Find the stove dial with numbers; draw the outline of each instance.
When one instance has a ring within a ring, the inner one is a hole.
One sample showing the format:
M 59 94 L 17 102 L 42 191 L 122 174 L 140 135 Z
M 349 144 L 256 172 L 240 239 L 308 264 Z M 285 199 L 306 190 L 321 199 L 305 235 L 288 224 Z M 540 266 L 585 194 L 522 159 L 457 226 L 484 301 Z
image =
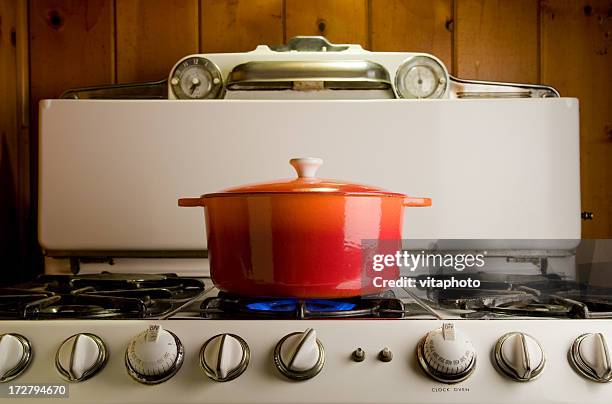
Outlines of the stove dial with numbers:
M 4 334 L 0 334 L 0 382 L 7 382 L 12 380 L 18 376 L 27 368 L 31 361 L 32 355 L 32 350 L 28 339 L 19 334 L 8 333 Z
M 137 381 L 146 384 L 157 384 L 165 381 L 172 377 L 180 368 L 183 362 L 184 356 L 184 350 L 181 342 L 176 335 L 158 325 L 151 325 L 147 330 L 139 334 L 130 341 L 126 350 L 125 357 L 125 363 L 129 374 Z
M 541 374 L 545 365 L 545 358 L 543 350 L 537 340 L 531 336 L 520 332 L 511 332 L 502 336 L 497 342 L 494 348 L 494 365 L 503 374 L 517 381 L 526 382 L 534 379 Z
M 398 68 L 395 79 L 396 87 L 399 97 L 409 99 L 430 99 L 441 98 L 446 92 L 448 85 L 449 78 L 445 69 L 441 63 L 430 56 L 422 55 L 411 57 L 407 60 Z
M 603 334 L 599 333 L 587 333 L 578 337 L 573 343 L 569 353 L 569 359 L 575 370 L 583 376 L 593 381 L 604 383 L 612 381 L 612 364 L 609 350 L 609 346 Z
M 315 329 L 308 329 L 303 332 L 298 332 L 287 335 L 280 340 L 276 346 L 274 353 L 274 361 L 276 366 L 281 373 L 289 378 L 296 380 L 307 380 L 317 375 L 322 369 L 325 359 L 324 347 L 317 338 Z
M 219 97 L 223 85 L 221 73 L 216 65 L 206 58 L 198 57 L 190 57 L 177 64 L 170 77 L 170 84 L 173 94 L 179 99 L 189 99 L 193 100 L 202 99 L 211 99 Z
M 87 333 L 81 333 L 72 336 L 65 340 L 57 351 L 55 363 L 57 369 L 64 378 L 71 382 L 78 382 L 86 380 L 94 375 L 103 368 L 107 360 L 107 351 L 104 343 L 98 336 Z
M 472 344 L 465 334 L 455 329 L 453 323 L 445 323 L 441 328 L 431 331 L 419 341 L 417 348 L 417 356 L 420 367 L 431 377 L 438 381 L 449 384 L 461 382 L 469 377 L 475 369 L 476 357 L 475 351 Z
M 233 334 L 220 334 L 211 338 L 204 343 L 200 352 L 200 363 L 208 377 L 215 381 L 223 382 L 233 380 L 242 374 L 247 368 L 250 358 L 250 351 L 246 342 L 240 336 Z

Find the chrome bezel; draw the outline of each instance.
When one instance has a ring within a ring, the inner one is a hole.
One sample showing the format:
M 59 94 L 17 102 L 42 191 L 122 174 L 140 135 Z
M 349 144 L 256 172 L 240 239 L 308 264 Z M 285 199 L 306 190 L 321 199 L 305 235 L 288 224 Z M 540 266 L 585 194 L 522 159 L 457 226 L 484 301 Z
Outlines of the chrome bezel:
M 190 56 L 179 62 L 172 71 L 168 82 L 173 93 L 177 99 L 184 100 L 193 100 L 212 99 L 219 98 L 223 88 L 223 79 L 220 70 L 217 65 L 208 59 L 200 56 Z M 194 65 L 201 65 L 208 71 L 212 78 L 211 84 L 211 88 L 205 96 L 197 98 L 192 97 L 186 94 L 181 87 L 181 82 L 182 70 Z M 175 84 L 171 83 L 174 78 L 178 78 L 178 82 Z M 198 61 L 197 63 L 193 63 L 194 59 Z
M 15 337 L 22 344 L 23 350 L 23 354 L 21 359 L 17 365 L 13 368 L 0 377 L 0 383 L 11 381 L 17 377 L 26 370 L 30 363 L 33 355 L 32 349 L 28 339 L 21 334 L 11 333 L 3 333 L 5 334 L 0 334 L 0 338 L 5 335 L 9 335 Z
M 152 385 L 161 383 L 169 379 L 175 375 L 182 366 L 184 358 L 184 349 L 180 340 L 173 332 L 166 330 L 167 332 L 171 334 L 175 341 L 177 349 L 177 356 L 173 365 L 162 374 L 156 376 L 142 375 L 135 370 L 131 365 L 128 358 L 128 351 L 129 347 L 126 349 L 124 357 L 126 367 L 129 375 L 135 380 L 143 384 Z
M 546 360 L 544 352 L 539 342 L 533 337 L 531 335 L 519 332 L 509 332 L 500 337 L 495 344 L 493 352 L 493 364 L 497 371 L 504 375 L 509 377 L 514 380 L 520 382 L 528 382 L 537 379 L 544 369 L 545 368 Z M 526 337 L 530 337 L 534 341 L 535 341 L 542 353 L 542 361 L 538 367 L 531 371 L 529 378 L 520 378 L 516 373 L 504 360 L 501 351 L 504 342 L 514 335 L 519 335 L 522 334 Z
M 238 377 L 247 369 L 250 359 L 250 349 L 245 340 L 236 334 L 226 333 L 221 333 L 210 338 L 205 342 L 201 348 L 199 358 L 201 367 L 209 378 L 218 382 L 225 382 L 230 381 Z M 237 368 L 228 373 L 228 375 L 224 378 L 217 377 L 215 371 L 205 362 L 205 350 L 209 343 L 215 338 L 225 336 L 223 335 L 233 337 L 239 342 L 242 347 L 242 351 L 243 353 L 240 364 Z
M 108 358 L 106 346 L 102 340 L 96 335 L 89 333 L 79 333 L 71 336 L 63 341 L 56 353 L 55 360 L 55 365 L 57 370 L 64 379 L 70 382 L 78 382 L 86 380 L 98 373 L 106 364 Z M 98 358 L 92 368 L 83 374 L 80 378 L 76 378 L 71 375 L 70 372 L 61 365 L 59 358 L 60 351 L 63 345 L 71 339 L 79 335 L 84 335 L 91 338 L 97 344 L 99 351 Z
M 443 98 L 447 91 L 449 84 L 449 76 L 447 70 L 441 62 L 434 58 L 428 55 L 416 55 L 405 60 L 401 63 L 396 72 L 394 82 L 396 92 L 400 98 L 409 99 L 436 99 Z M 423 65 L 427 67 L 437 76 L 438 82 L 436 87 L 431 94 L 425 97 L 419 97 L 409 92 L 401 86 L 401 78 L 413 68 L 420 65 Z
M 417 348 L 417 357 L 420 368 L 430 377 L 440 382 L 447 384 L 453 384 L 461 382 L 467 379 L 472 374 L 475 369 L 476 361 L 477 358 L 475 353 L 470 363 L 464 371 L 456 375 L 448 376 L 450 375 L 445 375 L 435 369 L 431 366 L 429 364 L 425 358 L 424 347 L 427 336 L 426 334 L 418 343 Z
M 301 332 L 294 332 L 283 337 L 277 344 L 274 351 L 274 362 L 277 368 L 284 376 L 297 381 L 306 380 L 314 377 L 322 370 L 325 360 L 325 353 L 323 345 L 317 337 L 316 341 L 319 349 L 319 357 L 317 362 L 313 368 L 302 372 L 297 372 L 290 369 L 283 362 L 281 358 L 281 348 L 283 343 L 290 337 L 295 335 L 302 334 Z
M 585 333 L 576 338 L 572 344 L 571 348 L 568 352 L 568 359 L 570 363 L 576 372 L 582 376 L 592 381 L 600 383 L 607 383 L 612 381 L 612 371 L 607 378 L 602 379 L 598 377 L 592 371 L 591 367 L 582 360 L 579 349 L 581 342 L 588 336 L 593 333 Z

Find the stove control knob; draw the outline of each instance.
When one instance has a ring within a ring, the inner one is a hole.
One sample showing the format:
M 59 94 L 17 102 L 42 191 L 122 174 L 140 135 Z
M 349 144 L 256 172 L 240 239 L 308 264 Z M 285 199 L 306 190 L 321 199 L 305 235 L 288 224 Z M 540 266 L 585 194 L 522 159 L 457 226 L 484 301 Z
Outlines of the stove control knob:
M 151 325 L 147 330 L 139 334 L 130 341 L 126 350 L 125 358 L 125 362 L 129 375 L 139 382 L 146 384 L 157 384 L 165 381 L 172 377 L 180 368 L 183 362 L 184 356 L 184 350 L 182 344 L 176 335 L 158 325 Z
M 56 353 L 55 363 L 58 370 L 63 377 L 69 381 L 73 382 L 77 382 L 85 380 L 91 377 L 105 366 L 107 359 L 107 351 L 103 342 L 98 336 L 87 333 L 81 333 L 72 336 L 64 341 Z
M 202 347 L 200 353 L 200 363 L 207 376 L 213 380 L 221 382 L 229 381 L 238 377 L 245 371 L 248 365 L 250 357 L 250 351 L 248 345 L 242 338 L 237 335 L 231 334 L 219 334 L 206 341 Z
M 476 354 L 471 342 L 466 335 L 455 329 L 453 323 L 445 323 L 442 327 L 429 332 L 419 342 L 417 349 L 417 356 L 419 364 L 424 371 L 432 378 L 441 382 L 450 384 L 459 382 L 464 380 L 470 376 L 474 370 L 476 361 Z
M 308 329 L 303 332 L 298 332 L 287 335 L 280 340 L 276 346 L 274 353 L 274 362 L 279 371 L 289 378 L 296 380 L 304 380 L 309 379 L 317 375 L 321 370 L 323 366 L 325 358 L 323 345 L 316 337 L 316 331 L 313 329 Z
M 32 350 L 29 342 L 23 335 L 8 333 L 6 334 L 0 334 L 0 382 L 6 382 L 15 378 L 27 368 L 32 358 Z
M 545 364 L 545 358 L 544 353 L 538 341 L 529 335 L 519 332 L 512 332 L 504 335 L 498 339 L 494 349 L 494 364 L 499 371 L 514 380 L 523 382 L 533 380 L 543 371 Z
M 602 333 L 588 333 L 580 336 L 573 342 L 569 355 L 570 361 L 576 370 L 583 376 L 594 381 L 604 383 L 612 380 L 612 368 L 609 347 Z

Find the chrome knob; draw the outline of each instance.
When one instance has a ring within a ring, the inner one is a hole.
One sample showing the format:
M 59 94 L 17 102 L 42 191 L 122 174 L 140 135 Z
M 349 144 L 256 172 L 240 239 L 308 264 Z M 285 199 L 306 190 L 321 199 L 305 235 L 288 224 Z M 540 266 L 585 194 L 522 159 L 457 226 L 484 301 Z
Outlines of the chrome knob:
M 242 374 L 246 369 L 248 365 L 250 357 L 250 351 L 248 345 L 242 338 L 237 335 L 231 334 L 219 334 L 206 341 L 202 347 L 200 353 L 200 363 L 208 377 L 215 381 L 224 382 L 234 379 Z
M 125 355 L 125 362 L 129 375 L 139 382 L 146 384 L 157 384 L 165 381 L 172 377 L 180 368 L 183 362 L 184 356 L 184 350 L 182 344 L 176 335 L 158 325 L 151 325 L 147 330 L 139 334 L 132 339 L 128 345 Z
M 417 349 L 417 358 L 420 366 L 430 377 L 441 382 L 450 384 L 459 382 L 464 380 L 470 376 L 474 370 L 476 361 L 476 354 L 472 344 L 465 334 L 455 329 L 453 323 L 445 323 L 442 327 L 429 332 L 419 342 Z
M 543 371 L 545 364 L 545 358 L 543 350 L 537 340 L 531 336 L 520 332 L 512 332 L 504 335 L 498 339 L 494 349 L 494 365 L 503 374 L 517 381 L 523 382 L 533 380 Z
M 29 341 L 22 335 L 11 333 L 0 334 L 0 382 L 6 382 L 12 380 L 18 376 L 27 368 L 31 361 L 32 355 L 32 350 Z
M 276 366 L 282 374 L 292 379 L 299 380 L 304 380 L 309 379 L 317 375 L 322 369 L 324 362 L 324 348 L 321 342 L 317 338 L 315 329 L 308 329 L 303 332 L 298 332 L 287 335 L 280 340 L 276 346 L 274 353 L 274 361 Z
M 77 382 L 85 380 L 91 377 L 103 368 L 107 360 L 107 351 L 103 342 L 98 336 L 87 333 L 81 333 L 72 336 L 63 342 L 57 352 L 55 360 L 56 367 L 62 376 L 67 380 L 73 382 Z
M 570 349 L 569 356 L 570 362 L 578 373 L 587 378 L 594 381 L 604 383 L 612 380 L 612 368 L 608 345 L 602 333 L 588 333 L 580 336 L 574 341 Z

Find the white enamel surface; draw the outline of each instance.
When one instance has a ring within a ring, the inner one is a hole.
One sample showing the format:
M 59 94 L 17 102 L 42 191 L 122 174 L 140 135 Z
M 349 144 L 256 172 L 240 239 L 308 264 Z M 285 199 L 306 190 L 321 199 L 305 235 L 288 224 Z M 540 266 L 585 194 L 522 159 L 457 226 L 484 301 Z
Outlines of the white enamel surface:
M 316 176 L 373 185 L 396 192 L 433 198 L 432 207 L 405 209 L 404 238 L 436 240 L 444 238 L 505 239 L 578 239 L 580 235 L 580 210 L 578 100 L 565 98 L 557 99 L 457 100 L 248 101 L 230 100 L 185 102 L 173 101 L 46 100 L 41 102 L 39 241 L 46 250 L 185 250 L 206 248 L 202 209 L 177 208 L 178 197 L 196 196 L 234 186 L 296 176 L 286 162 L 294 156 L 317 156 L 326 160 Z M 537 248 L 568 246 L 545 241 Z M 525 242 L 523 247 L 534 248 L 533 242 Z
M 223 335 L 219 335 L 209 342 L 204 353 L 204 357 L 209 368 L 215 372 L 217 377 L 221 379 L 226 378 L 229 373 L 238 368 L 241 364 L 244 353 L 244 350 L 240 342 L 234 337 L 230 335 L 226 335 L 223 339 Z M 219 362 L 219 356 L 221 359 Z
M 5 333 L 0 339 L 0 377 L 3 377 L 7 373 L 16 368 L 22 359 L 24 354 L 24 348 L 20 341 L 15 337 Z
M 281 347 L 280 354 L 282 362 L 292 371 L 302 372 L 307 371 L 315 367 L 319 358 L 320 354 L 319 348 L 316 341 L 317 338 L 315 330 L 307 330 L 302 333 L 295 334 L 287 338 L 283 343 Z
M 609 353 L 609 347 L 604 337 L 599 334 L 588 334 L 581 342 L 579 346 L 579 353 L 582 359 L 590 368 L 594 370 L 596 375 L 601 378 L 605 377 L 611 371 L 611 367 Z
M 161 328 L 155 337 L 151 336 L 150 331 L 144 331 L 133 338 L 128 347 L 128 359 L 134 370 L 136 370 L 139 374 L 147 376 L 157 376 L 162 374 L 174 364 L 177 358 L 178 352 L 177 346 L 173 336 L 167 331 Z
M 567 353 L 575 338 L 586 332 L 599 332 L 612 339 L 612 320 L 542 320 L 461 320 L 453 322 L 457 329 L 471 338 L 478 358 L 474 373 L 465 381 L 453 386 L 435 382 L 424 374 L 419 367 L 415 353 L 418 340 L 429 331 L 440 327 L 442 322 L 433 320 L 300 320 L 290 321 L 172 320 L 157 322 L 178 335 L 185 347 L 185 361 L 177 374 L 167 381 L 156 386 L 148 386 L 137 383 L 127 374 L 124 363 L 125 347 L 130 339 L 148 326 L 149 322 L 136 320 L 0 321 L 0 333 L 15 332 L 30 338 L 34 351 L 34 359 L 28 370 L 16 379 L 13 383 L 59 383 L 64 381 L 54 367 L 55 355 L 60 342 L 76 333 L 86 331 L 97 335 L 106 342 L 109 349 L 108 363 L 100 373 L 83 383 L 70 384 L 69 398 L 57 401 L 64 403 L 179 403 L 286 403 L 289 399 L 295 403 L 390 403 L 555 404 L 570 403 L 609 404 L 612 393 L 612 383 L 596 383 L 581 376 L 569 365 Z M 528 383 L 516 383 L 498 372 L 491 362 L 490 354 L 499 337 L 513 331 L 525 332 L 538 340 L 546 350 L 547 368 L 538 378 Z M 308 381 L 294 382 L 282 376 L 274 365 L 272 355 L 276 343 L 285 335 L 306 328 L 315 328 L 326 350 L 325 364 L 320 374 Z M 215 382 L 206 377 L 199 364 L 199 355 L 203 342 L 221 332 L 237 334 L 244 338 L 251 348 L 251 359 L 248 369 L 238 378 L 226 383 Z M 378 361 L 376 353 L 386 346 L 393 352 L 393 361 L 385 363 Z M 367 353 L 365 361 L 356 363 L 349 356 L 359 346 Z
M 445 333 L 439 328 L 428 333 L 425 342 L 425 357 L 430 366 L 443 373 L 450 375 L 458 374 L 466 370 L 470 364 L 474 356 L 474 348 L 468 336 L 459 330 L 455 329 L 450 332 Z M 448 365 L 447 361 L 453 362 Z
M 530 335 L 524 335 L 524 344 L 520 334 L 515 334 L 505 340 L 501 348 L 501 355 L 505 363 L 510 367 L 515 370 L 517 375 L 522 378 L 528 377 L 529 373 L 537 368 L 542 362 L 544 358 L 542 350 L 536 341 Z
M 316 173 L 319 168 L 323 163 L 323 159 L 310 157 L 308 158 L 295 158 L 290 160 L 290 164 L 294 167 L 299 178 L 316 178 Z
M 59 349 L 59 360 L 62 367 L 66 370 L 76 379 L 81 378 L 85 373 L 89 371 L 97 364 L 100 353 L 99 345 L 90 337 L 83 334 L 79 334 L 72 337 L 63 343 Z

